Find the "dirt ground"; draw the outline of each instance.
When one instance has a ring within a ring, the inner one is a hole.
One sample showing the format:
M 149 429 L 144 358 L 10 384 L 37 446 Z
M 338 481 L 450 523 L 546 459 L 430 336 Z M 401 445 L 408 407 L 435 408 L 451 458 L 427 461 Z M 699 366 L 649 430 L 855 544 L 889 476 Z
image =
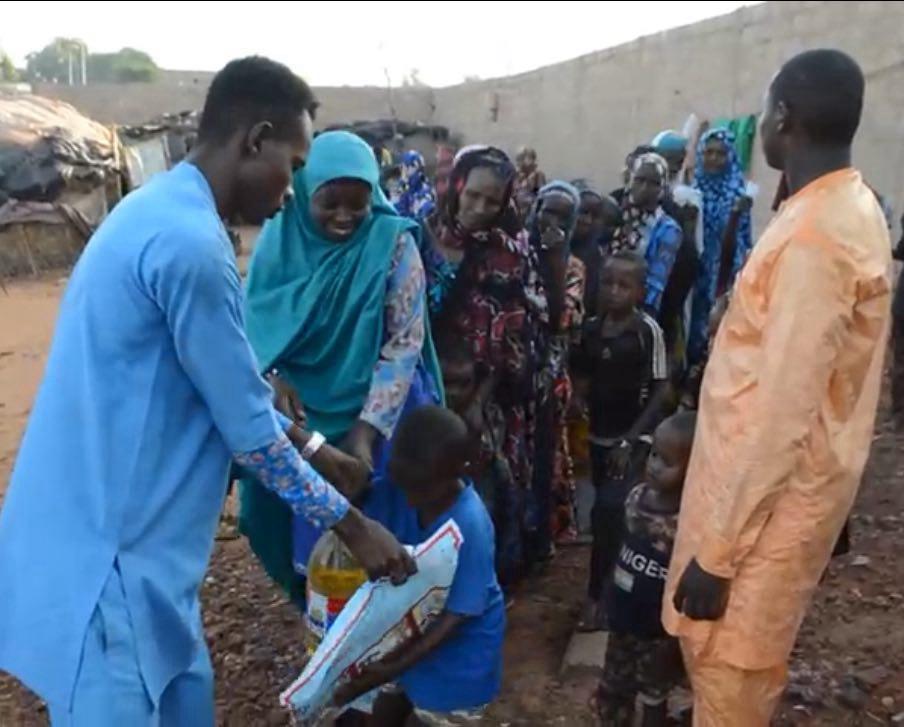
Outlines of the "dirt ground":
M 803 628 L 792 664 L 791 683 L 777 725 L 904 725 L 904 541 L 904 458 L 899 456 L 904 438 L 895 436 L 881 414 L 867 475 L 853 517 L 853 552 L 832 564 Z M 216 696 L 220 725 L 231 727 L 287 725 L 289 720 L 276 703 L 276 694 L 296 676 L 301 660 L 300 619 L 253 561 L 243 540 L 218 542 L 203 591 L 205 617 L 217 678 Z M 587 551 L 579 547 L 564 549 L 548 569 L 525 586 L 511 610 L 505 654 L 506 666 L 503 694 L 483 724 L 492 725 L 594 725 L 587 703 L 594 679 L 590 674 L 561 676 L 559 666 L 575 620 L 582 590 Z M 64 279 L 10 284 L 8 296 L 0 291 L 0 499 L 3 492 L 45 359 Z M 0 727 L 26 727 L 47 724 L 40 702 L 9 677 L 0 675 Z

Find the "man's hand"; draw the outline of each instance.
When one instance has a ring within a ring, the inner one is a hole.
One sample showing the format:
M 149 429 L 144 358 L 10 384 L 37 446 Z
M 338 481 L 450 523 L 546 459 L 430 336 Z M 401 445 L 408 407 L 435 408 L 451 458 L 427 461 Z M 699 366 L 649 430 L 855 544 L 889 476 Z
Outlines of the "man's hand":
M 706 571 L 697 563 L 696 559 L 692 559 L 685 570 L 680 579 L 673 600 L 673 604 L 676 610 L 693 620 L 719 620 L 724 614 L 727 606 L 730 590 L 731 581 L 711 574 Z
M 312 466 L 326 479 L 335 486 L 349 500 L 355 501 L 369 488 L 372 471 L 368 465 L 357 458 L 325 443 L 310 460 Z
M 388 576 L 394 585 L 401 585 L 412 575 L 417 572 L 417 567 L 408 550 L 401 545 L 391 533 L 379 523 L 366 517 L 357 508 L 351 507 L 347 515 L 333 528 L 372 581 Z
M 307 425 L 307 419 L 303 404 L 297 392 L 290 383 L 273 372 L 266 377 L 268 382 L 274 390 L 274 407 L 282 414 L 290 419 L 301 428 L 305 429 Z

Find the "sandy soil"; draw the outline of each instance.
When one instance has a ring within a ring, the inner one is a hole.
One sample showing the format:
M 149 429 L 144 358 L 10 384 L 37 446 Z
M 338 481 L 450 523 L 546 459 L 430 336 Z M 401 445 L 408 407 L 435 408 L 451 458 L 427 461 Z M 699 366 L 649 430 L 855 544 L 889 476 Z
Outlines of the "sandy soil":
M 833 564 L 804 626 L 792 667 L 792 682 L 778 723 L 785 725 L 863 725 L 904 724 L 904 559 L 904 460 L 899 455 L 902 441 L 880 420 L 870 465 L 853 520 L 854 552 Z M 203 592 L 207 629 L 216 671 L 219 724 L 232 727 L 288 724 L 286 716 L 276 705 L 276 694 L 297 674 L 301 656 L 299 619 L 251 558 L 243 540 L 218 542 Z M 547 571 L 525 586 L 510 613 L 504 692 L 484 723 L 488 725 L 594 725 L 587 704 L 593 680 L 591 674 L 561 678 L 559 666 L 574 623 L 583 585 L 586 549 L 571 548 L 563 550 Z M 44 363 L 63 282 L 59 277 L 10 285 L 8 296 L 0 292 L 0 498 L 3 492 Z M 40 702 L 9 677 L 0 676 L 0 727 L 22 727 L 47 724 Z

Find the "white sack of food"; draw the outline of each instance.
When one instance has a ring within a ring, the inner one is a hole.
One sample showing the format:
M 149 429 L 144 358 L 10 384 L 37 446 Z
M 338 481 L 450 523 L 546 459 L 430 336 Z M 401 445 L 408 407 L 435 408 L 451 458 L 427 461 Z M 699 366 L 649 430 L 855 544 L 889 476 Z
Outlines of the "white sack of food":
M 357 590 L 341 612 L 301 674 L 280 696 L 280 703 L 291 710 L 297 722 L 303 725 L 315 725 L 335 716 L 336 710 L 332 706 L 333 694 L 339 685 L 356 676 L 364 666 L 381 659 L 404 642 L 421 633 L 443 610 L 455 573 L 463 537 L 454 521 L 449 520 L 429 539 L 411 550 L 419 571 L 401 586 L 394 586 L 387 580 L 366 583 Z M 350 706 L 367 708 L 374 695 L 366 695 Z

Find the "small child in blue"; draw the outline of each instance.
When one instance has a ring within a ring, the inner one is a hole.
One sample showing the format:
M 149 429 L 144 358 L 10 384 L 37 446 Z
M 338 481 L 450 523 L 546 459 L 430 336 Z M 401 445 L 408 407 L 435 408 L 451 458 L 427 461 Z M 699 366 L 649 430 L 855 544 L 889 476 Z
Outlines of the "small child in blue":
M 396 432 L 389 464 L 390 477 L 402 488 L 411 507 L 418 511 L 405 533 L 398 533 L 400 541 L 412 544 L 423 542 L 450 519 L 455 521 L 463 536 L 457 567 L 444 611 L 426 632 L 380 662 L 367 667 L 359 677 L 337 690 L 335 703 L 341 706 L 376 688 L 393 684 L 379 694 L 368 724 L 384 727 L 421 725 L 449 727 L 475 723 L 500 692 L 502 669 L 502 648 L 505 626 L 505 611 L 502 593 L 495 575 L 494 530 L 487 510 L 473 487 L 464 480 L 475 446 L 464 421 L 452 411 L 434 406 L 418 408 L 402 420 Z

